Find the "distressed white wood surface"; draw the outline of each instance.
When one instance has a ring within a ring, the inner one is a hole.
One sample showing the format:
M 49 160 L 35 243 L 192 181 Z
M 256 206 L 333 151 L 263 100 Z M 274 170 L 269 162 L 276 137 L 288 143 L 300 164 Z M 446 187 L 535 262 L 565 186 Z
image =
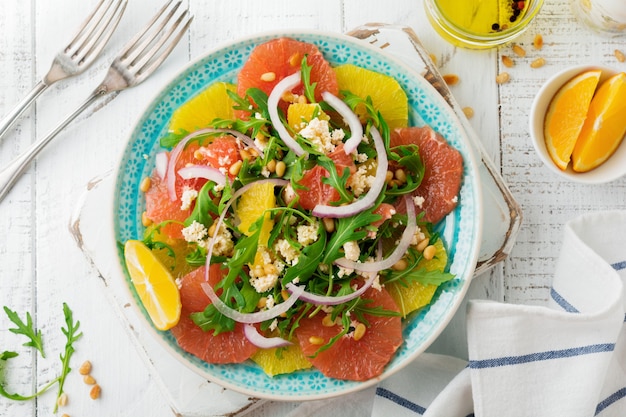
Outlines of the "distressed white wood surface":
M 76 371 L 68 378 L 69 405 L 61 410 L 72 416 L 173 416 L 172 410 L 150 377 L 117 317 L 107 303 L 98 278 L 77 247 L 68 230 L 69 219 L 88 180 L 112 168 L 135 121 L 156 92 L 189 61 L 222 44 L 245 35 L 283 28 L 312 28 L 341 32 L 370 21 L 411 26 L 436 59 L 442 73 L 456 73 L 462 81 L 451 89 L 461 105 L 474 107 L 475 115 L 470 121 L 523 209 L 524 221 L 512 254 L 501 265 L 473 281 L 470 296 L 517 303 L 539 304 L 547 298 L 554 262 L 559 250 L 563 223 L 579 214 L 600 209 L 626 209 L 626 178 L 601 186 L 576 185 L 560 180 L 545 168 L 533 152 L 528 134 L 528 114 L 534 94 L 548 77 L 570 64 L 605 63 L 626 71 L 626 64 L 618 63 L 612 53 L 617 47 L 626 51 L 623 41 L 601 38 L 579 26 L 570 13 L 568 0 L 548 1 L 530 30 L 518 40 L 529 54 L 508 71 L 512 82 L 498 87 L 493 80 L 502 69 L 500 55 L 512 55 L 509 47 L 480 52 L 455 48 L 440 39 L 429 26 L 420 0 L 397 0 L 388 4 L 375 0 L 275 0 L 267 3 L 244 0 L 187 1 L 195 19 L 189 35 L 158 72 L 143 84 L 122 94 L 100 111 L 87 113 L 66 129 L 39 157 L 0 206 L 0 303 L 22 314 L 30 310 L 44 336 L 48 358 L 42 361 L 21 347 L 22 339 L 7 331 L 11 324 L 0 311 L 0 350 L 18 350 L 22 355 L 8 371 L 8 389 L 26 394 L 54 377 L 58 371 L 58 355 L 64 345 L 62 303 L 67 302 L 81 322 L 84 338 L 78 343 L 72 365 L 76 368 L 87 358 L 94 363 L 93 375 L 103 388 L 101 399 L 93 402 Z M 0 114 L 5 114 L 47 70 L 56 51 L 68 40 L 96 1 L 60 0 L 54 2 L 34 1 L 8 1 L 0 10 Z M 104 55 L 82 76 L 51 87 L 0 142 L 0 166 L 7 163 L 31 142 L 46 133 L 93 89 L 122 45 L 158 9 L 160 1 L 132 0 Z M 51 415 L 54 397 L 48 393 L 36 401 L 17 403 L 0 398 L 0 415 Z M 270 405 L 253 412 L 257 415 L 274 415 L 291 407 Z M 546 43 L 542 51 L 532 50 L 532 40 L 535 33 L 541 33 Z M 540 55 L 548 62 L 542 69 L 531 69 L 528 63 Z

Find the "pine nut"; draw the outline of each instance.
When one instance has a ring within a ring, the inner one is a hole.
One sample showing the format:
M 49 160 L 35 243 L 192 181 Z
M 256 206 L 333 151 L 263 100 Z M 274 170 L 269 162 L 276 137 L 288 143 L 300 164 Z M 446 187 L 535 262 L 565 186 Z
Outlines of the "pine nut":
M 397 169 L 395 172 L 395 177 L 400 183 L 404 183 L 407 181 L 407 177 L 405 171 L 402 169 Z
M 474 115 L 474 110 L 472 107 L 466 106 L 468 107 L 463 107 L 462 111 L 468 119 L 471 119 Z
M 64 391 L 59 397 L 57 401 L 57 405 L 60 407 L 66 406 L 68 402 L 68 396 Z
M 392 268 L 393 270 L 398 271 L 405 271 L 408 266 L 408 262 L 403 258 L 399 260 L 392 266 Z
M 428 260 L 432 260 L 434 257 L 436 252 L 436 248 L 434 245 L 430 245 L 426 247 L 423 252 L 424 259 Z
M 284 299 L 282 300 L 287 300 L 290 296 L 289 292 L 287 290 L 283 289 L 282 291 L 281 289 L 281 297 Z
M 141 181 L 140 186 L 140 191 L 145 193 L 150 189 L 151 185 L 151 179 L 150 177 L 146 177 Z
M 324 339 L 320 337 L 316 336 L 311 336 L 309 339 L 309 343 L 313 344 L 314 345 L 320 345 L 324 344 Z
M 536 34 L 533 41 L 533 46 L 537 49 L 539 50 L 542 49 L 543 45 L 543 38 L 541 34 Z
M 512 47 L 513 52 L 520 57 L 524 57 L 526 54 L 526 50 L 517 44 L 514 44 Z
M 270 160 L 266 166 L 269 172 L 274 173 L 276 170 L 276 164 L 277 164 L 275 160 L 273 159 L 271 160 Z
M 71 417 L 67 414 L 62 414 L 62 416 L 60 417 Z
M 545 60 L 543 57 L 539 57 L 530 63 L 530 67 L 533 68 L 539 68 L 545 65 Z
M 266 306 L 267 302 L 267 298 L 265 297 L 261 297 L 257 303 L 257 308 L 260 309 L 264 308 Z
M 145 210 L 142 214 L 141 221 L 142 219 L 142 225 L 145 227 L 147 227 L 151 225 L 152 223 L 152 221 L 148 216 L 146 211 Z
M 507 55 L 503 55 L 502 58 L 502 62 L 504 66 L 510 68 L 514 66 L 515 64 L 513 60 L 508 56 Z
M 214 223 L 209 227 L 208 231 L 208 235 L 209 237 L 213 237 L 215 233 L 216 229 L 216 224 Z
M 331 327 L 335 325 L 334 321 L 331 314 L 327 314 L 322 320 L 322 325 L 326 327 Z
M 236 176 L 239 172 L 240 171 L 243 164 L 243 163 L 240 159 L 233 164 L 231 166 L 229 169 L 229 173 L 234 176 Z
M 458 75 L 454 74 L 445 74 L 444 76 L 443 74 L 444 83 L 445 81 L 448 86 L 452 86 L 458 84 L 459 80 L 459 79 Z
M 96 381 L 91 375 L 85 375 L 83 378 L 83 382 L 88 385 L 93 385 L 97 382 Z
M 93 386 L 90 391 L 90 397 L 94 400 L 99 398 L 101 394 L 101 387 L 97 384 Z
M 394 176 L 393 172 L 389 171 L 387 171 L 386 176 L 386 180 L 385 180 L 387 184 L 392 180 Z
M 88 361 L 83 362 L 78 370 L 81 375 L 87 375 L 91 372 L 92 366 L 91 362 L 87 360 Z
M 332 218 L 324 217 L 322 221 L 323 221 L 324 229 L 325 227 L 326 232 L 331 233 L 335 230 L 335 223 L 333 219 Z
M 296 52 L 290 56 L 288 61 L 291 66 L 293 67 L 298 66 L 298 65 L 300 62 L 300 57 L 299 53 Z
M 278 177 L 283 177 L 283 174 L 284 176 L 286 170 L 286 166 L 285 162 L 281 161 L 279 161 L 276 163 L 275 172 Z
M 265 264 L 263 268 L 265 273 L 265 275 L 277 275 L 278 273 L 278 271 L 275 265 L 271 264 Z
M 353 337 L 355 341 L 360 341 L 358 340 L 362 339 L 366 332 L 366 327 L 363 323 L 359 323 L 356 327 L 353 334 Z
M 617 49 L 614 52 L 614 54 L 616 58 L 619 62 L 624 62 L 626 61 L 626 57 L 623 52 Z
M 498 74 L 496 78 L 496 83 L 499 84 L 503 84 L 509 81 L 510 80 L 510 76 L 507 72 L 503 72 L 499 74 Z
M 239 153 L 242 160 L 247 160 L 251 159 L 251 155 L 250 154 L 247 150 L 243 149 L 239 151 Z
M 429 245 L 429 238 L 424 238 L 426 239 L 421 240 L 416 247 L 417 250 L 421 252 L 423 252 L 425 248 Z
M 267 82 L 271 82 L 275 80 L 276 78 L 276 74 L 273 72 L 265 72 L 267 73 L 263 73 L 260 77 L 261 80 Z

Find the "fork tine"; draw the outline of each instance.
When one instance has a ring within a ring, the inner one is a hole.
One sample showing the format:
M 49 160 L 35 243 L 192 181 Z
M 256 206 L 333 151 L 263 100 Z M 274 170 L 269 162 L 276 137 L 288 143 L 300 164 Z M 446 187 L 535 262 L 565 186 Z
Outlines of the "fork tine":
M 94 26 L 97 26 L 112 5 L 113 0 L 101 0 L 91 13 L 83 22 L 65 49 L 64 52 L 70 56 L 74 55 L 80 46 L 88 39 L 88 35 L 92 32 Z
M 135 69 L 137 76 L 142 76 L 145 72 L 150 73 L 158 66 L 166 59 L 170 52 L 177 44 L 180 39 L 191 23 L 192 19 L 190 16 L 188 11 L 186 11 L 180 15 L 173 25 L 168 29 L 166 33 L 161 32 L 159 41 L 155 44 L 151 46 L 149 50 L 142 51 L 142 54 L 131 64 Z M 164 50 L 161 48 L 168 42 L 173 35 L 173 38 L 170 43 L 166 46 Z M 177 33 L 176 31 L 183 21 L 185 22 Z M 153 58 L 158 54 L 160 55 L 153 61 Z
M 94 58 L 100 53 L 112 35 L 121 19 L 127 4 L 127 0 L 117 0 L 115 7 L 111 12 L 107 19 L 100 22 L 98 26 L 94 27 L 88 38 L 78 49 L 75 53 L 77 61 L 81 63 L 89 57 Z
M 120 59 L 126 60 L 128 57 L 128 53 L 136 47 L 136 45 L 152 27 L 156 23 L 169 7 L 173 0 L 169 0 L 160 10 L 141 31 L 134 36 L 125 46 L 122 50 L 119 55 Z M 182 1 L 178 0 L 174 6 L 174 10 L 180 6 L 181 2 Z

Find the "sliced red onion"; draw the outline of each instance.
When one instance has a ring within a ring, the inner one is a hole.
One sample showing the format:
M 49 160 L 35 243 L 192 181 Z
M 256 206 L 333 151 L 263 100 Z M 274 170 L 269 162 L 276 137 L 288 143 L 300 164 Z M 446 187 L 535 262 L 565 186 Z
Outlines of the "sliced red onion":
M 351 133 L 351 137 L 344 143 L 344 150 L 347 155 L 351 154 L 357 147 L 362 140 L 363 136 L 363 128 L 359 118 L 346 103 L 329 92 L 323 92 L 322 97 L 325 101 L 339 113 L 347 123 Z
M 300 84 L 301 80 L 301 75 L 299 70 L 297 72 L 284 78 L 279 82 L 278 82 L 269 95 L 267 103 L 271 122 L 273 126 L 286 146 L 293 150 L 298 157 L 302 155 L 306 152 L 302 148 L 289 133 L 279 117 L 278 110 L 278 104 L 285 92 L 289 91 Z
M 374 180 L 370 189 L 363 197 L 349 204 L 342 206 L 334 206 L 318 204 L 312 209 L 312 214 L 318 217 L 343 218 L 355 215 L 373 206 L 386 183 L 386 175 L 388 167 L 388 161 L 385 147 L 381 136 L 377 129 L 372 126 L 371 131 L 371 135 L 374 142 L 377 155 L 377 167 Z
M 155 159 L 155 165 L 156 173 L 161 180 L 165 178 L 167 170 L 168 160 L 168 156 L 166 152 L 160 152 L 156 154 Z
M 369 288 L 370 288 L 377 276 L 377 274 L 370 274 L 369 278 L 365 282 L 358 290 L 344 296 L 323 296 L 305 291 L 299 296 L 300 300 L 317 305 L 338 305 L 352 300 L 362 295 Z M 301 288 L 289 282 L 286 287 L 289 292 L 292 293 Z
M 225 316 L 242 323 L 257 323 L 272 319 L 289 310 L 304 291 L 304 287 L 295 287 L 289 298 L 267 310 L 253 313 L 242 313 L 227 306 L 216 294 L 211 285 L 208 284 L 210 275 L 210 262 L 215 244 L 217 233 L 211 239 L 209 243 L 208 254 L 206 260 L 206 265 L 205 282 L 201 283 L 202 289 L 210 299 L 217 310 Z M 215 230 L 219 230 L 230 207 L 239 197 L 253 186 L 258 184 L 269 183 L 282 186 L 287 185 L 290 181 L 279 179 L 264 179 L 247 184 L 235 192 L 226 205 L 223 210 L 215 225 Z
M 214 182 L 219 185 L 224 185 L 226 182 L 226 176 L 219 170 L 215 168 L 204 165 L 192 165 L 181 168 L 177 173 L 180 177 L 184 179 L 201 178 L 207 179 Z
M 373 262 L 357 262 L 342 258 L 337 259 L 334 263 L 340 267 L 352 269 L 362 272 L 378 272 L 390 268 L 406 254 L 417 228 L 414 203 L 409 195 L 404 197 L 407 210 L 407 224 L 399 243 L 395 249 L 386 259 Z
M 194 132 L 184 137 L 170 152 L 169 159 L 165 176 L 169 195 L 171 201 L 176 201 L 178 197 L 176 194 L 175 185 L 176 176 L 175 175 L 176 164 L 179 157 L 188 142 L 192 139 L 202 135 L 214 133 L 225 133 L 230 134 L 242 140 L 248 145 L 253 146 L 262 156 L 262 153 L 254 143 L 252 139 L 234 130 L 224 129 L 205 128 Z
M 264 349 L 276 348 L 291 345 L 292 343 L 286 340 L 279 337 L 275 337 L 267 338 L 262 335 L 257 331 L 256 327 L 251 324 L 244 324 L 244 333 L 249 342 L 258 347 Z

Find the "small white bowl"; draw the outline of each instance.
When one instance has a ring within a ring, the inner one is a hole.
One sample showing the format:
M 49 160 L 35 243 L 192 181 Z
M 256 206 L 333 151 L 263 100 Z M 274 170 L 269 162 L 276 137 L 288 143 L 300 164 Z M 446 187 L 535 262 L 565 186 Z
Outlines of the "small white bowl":
M 601 65 L 582 65 L 565 69 L 556 74 L 546 81 L 535 97 L 530 112 L 529 125 L 532 142 L 535 149 L 540 158 L 549 169 L 558 175 L 569 180 L 580 183 L 591 184 L 607 183 L 626 175 L 626 140 L 623 141 L 613 155 L 601 165 L 591 171 L 580 173 L 573 171 L 570 164 L 565 171 L 558 168 L 551 158 L 545 146 L 544 133 L 544 119 L 551 101 L 553 97 L 563 85 L 575 76 L 587 70 L 598 69 L 602 70 L 600 83 L 619 72 L 621 72 L 613 68 Z

